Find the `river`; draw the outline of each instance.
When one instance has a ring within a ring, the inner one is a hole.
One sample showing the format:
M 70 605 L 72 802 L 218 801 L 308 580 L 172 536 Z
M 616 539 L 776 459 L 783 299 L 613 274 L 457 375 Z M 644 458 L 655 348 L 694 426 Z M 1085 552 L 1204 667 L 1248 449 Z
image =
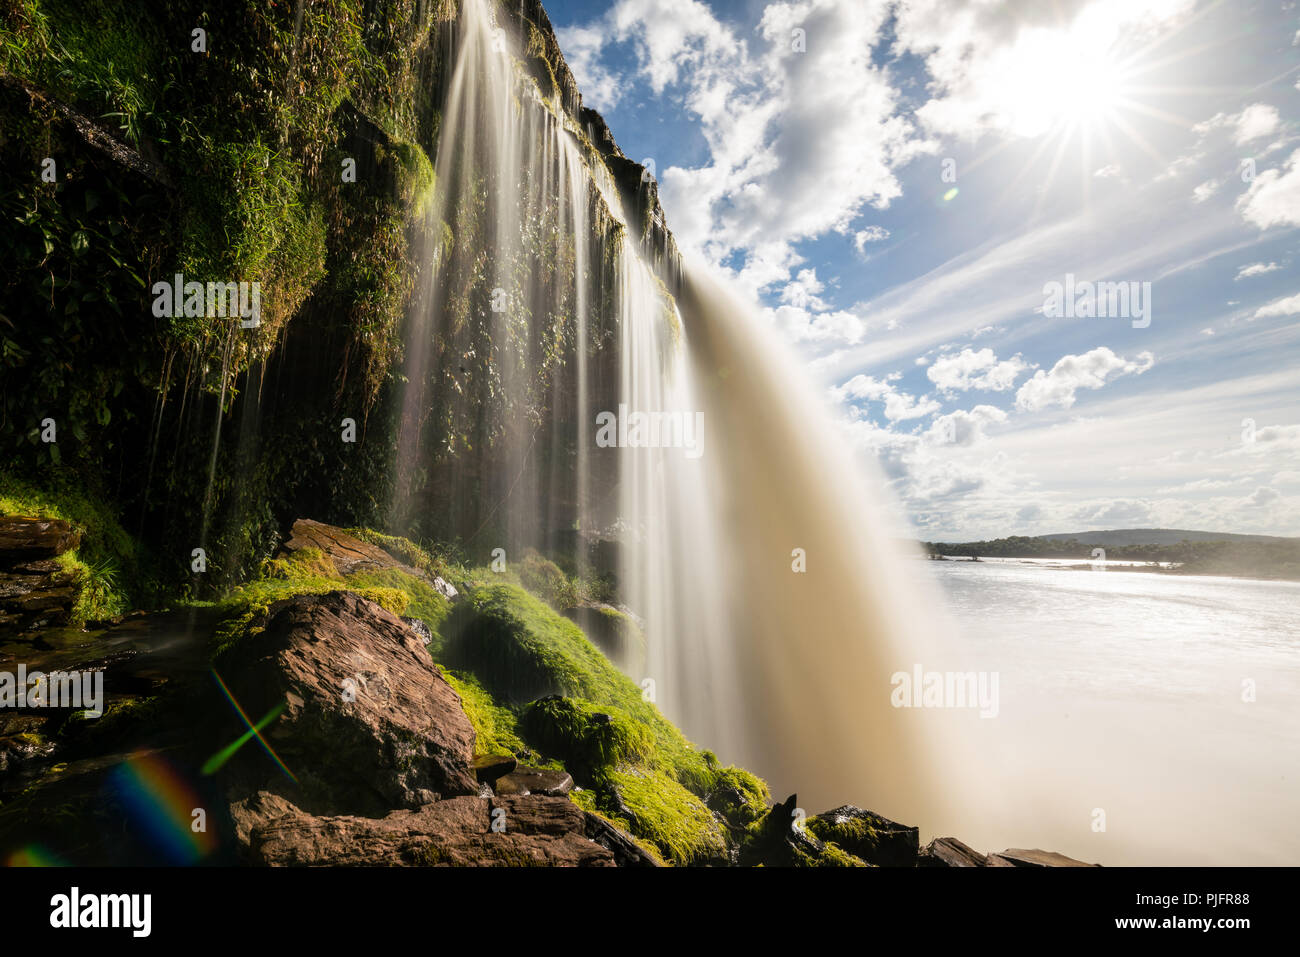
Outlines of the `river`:
M 1003 819 L 990 822 L 989 842 L 1004 836 L 1105 864 L 1300 864 L 1300 583 L 1047 566 L 1027 562 L 919 562 L 942 585 L 961 640 L 981 666 L 999 674 L 1000 709 L 984 734 L 1005 806 Z

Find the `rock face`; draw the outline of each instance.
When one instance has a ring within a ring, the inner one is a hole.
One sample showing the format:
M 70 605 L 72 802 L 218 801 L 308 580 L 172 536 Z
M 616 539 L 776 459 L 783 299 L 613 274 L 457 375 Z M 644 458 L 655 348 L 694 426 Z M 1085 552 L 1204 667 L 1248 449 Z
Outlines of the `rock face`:
M 79 586 L 55 559 L 81 543 L 81 532 L 67 522 L 60 520 L 0 516 L 0 631 L 20 632 L 38 627 L 66 623 L 79 596 Z
M 299 781 L 312 802 L 339 812 L 379 815 L 396 808 L 415 808 L 438 797 L 478 794 L 471 767 L 475 735 L 457 696 L 414 634 L 399 618 L 352 592 L 297 596 L 272 612 L 263 633 L 248 637 L 220 658 L 216 665 L 243 709 L 256 719 L 283 703 L 284 711 L 264 734 Z
M 428 575 L 420 570 L 405 564 L 383 549 L 359 539 L 336 527 L 308 519 L 299 519 L 294 522 L 288 539 L 283 543 L 279 554 L 283 556 L 308 548 L 319 550 L 329 557 L 339 574 L 347 575 L 360 571 L 395 568 L 427 581 L 445 598 L 454 602 L 459 596 L 456 588 L 440 577 Z
M 502 755 L 486 755 L 475 758 L 471 765 L 477 780 L 482 783 L 491 783 L 515 770 L 518 763 L 517 758 L 511 754 Z

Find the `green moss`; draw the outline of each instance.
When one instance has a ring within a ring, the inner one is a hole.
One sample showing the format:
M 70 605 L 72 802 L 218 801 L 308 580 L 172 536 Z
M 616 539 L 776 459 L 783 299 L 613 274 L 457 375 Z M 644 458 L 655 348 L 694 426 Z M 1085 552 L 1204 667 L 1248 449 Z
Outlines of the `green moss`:
M 844 850 L 833 842 L 826 842 L 819 853 L 812 853 L 801 846 L 795 846 L 795 854 L 797 859 L 796 866 L 811 867 L 870 867 L 866 862 Z
M 569 698 L 549 697 L 534 702 L 524 709 L 521 724 L 528 741 L 545 754 L 557 757 L 570 772 L 585 779 L 596 778 L 620 763 L 644 763 L 653 753 L 653 740 L 647 728 L 616 707 L 594 705 L 589 702 Z
M 727 855 L 728 843 L 723 827 L 700 799 L 663 771 L 640 768 L 623 768 L 610 773 L 607 781 L 616 791 L 624 806 L 634 814 L 634 820 L 623 820 L 611 809 L 610 818 L 636 835 L 654 844 L 668 861 L 685 865 L 723 862 Z
M 714 779 L 711 792 L 707 795 L 711 807 L 718 811 L 734 827 L 744 827 L 759 819 L 767 812 L 770 795 L 766 783 L 750 772 L 736 767 L 717 767 L 713 769 Z
M 517 718 L 511 710 L 496 704 L 492 697 L 472 675 L 444 670 L 444 676 L 461 698 L 462 708 L 476 732 L 475 755 L 518 753 L 526 751 L 527 746 L 517 733 Z
M 441 577 L 450 582 L 457 574 L 447 559 L 441 555 L 437 555 L 407 538 L 386 534 L 367 528 L 346 528 L 347 533 L 360 540 L 381 548 L 400 561 L 434 577 Z
M 613 697 L 634 694 L 634 687 L 620 688 L 618 682 L 627 682 L 572 623 L 517 586 L 502 584 L 481 588 L 458 605 L 446 623 L 446 662 L 452 667 L 472 671 L 496 698 L 520 704 L 545 695 L 556 693 L 573 695 L 606 704 Z
M 427 582 L 399 569 L 391 568 L 358 572 L 347 577 L 348 584 L 360 589 L 388 589 L 403 593 L 407 599 L 405 616 L 420 619 L 428 625 L 434 636 L 434 646 L 430 650 L 437 657 L 441 625 L 451 611 L 451 603 Z
M 640 688 L 616 669 L 574 624 L 516 585 L 498 584 L 478 589 L 458 605 L 444 625 L 446 663 L 476 677 L 484 691 L 499 702 L 511 701 L 524 707 L 516 730 L 526 744 L 549 758 L 557 758 L 594 797 L 581 799 L 602 809 L 632 834 L 655 844 L 669 861 L 692 864 L 722 856 L 727 844 L 727 825 L 739 828 L 764 812 L 769 792 L 757 777 L 740 769 L 723 767 L 711 752 L 697 750 L 642 694 Z
M 321 554 L 313 549 L 304 549 L 286 558 L 268 561 L 263 576 L 232 590 L 215 603 L 220 619 L 214 634 L 214 655 L 220 654 L 234 643 L 262 629 L 264 619 L 273 603 L 302 594 L 325 594 L 337 591 L 353 591 L 398 616 L 405 615 L 411 599 L 407 592 L 399 588 L 380 586 L 352 586 L 336 575 L 322 574 Z

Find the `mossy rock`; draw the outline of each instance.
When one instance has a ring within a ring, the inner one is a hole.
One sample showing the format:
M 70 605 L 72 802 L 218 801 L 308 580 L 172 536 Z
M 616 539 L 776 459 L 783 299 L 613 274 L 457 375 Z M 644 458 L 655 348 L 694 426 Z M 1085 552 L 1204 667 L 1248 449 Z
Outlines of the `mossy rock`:
M 663 771 L 636 767 L 623 767 L 608 773 L 596 802 L 612 821 L 638 837 L 653 844 L 668 862 L 681 865 L 726 864 L 730 862 L 730 847 L 725 827 L 700 798 Z
M 809 829 L 797 806 L 797 795 L 791 795 L 786 801 L 777 804 L 747 828 L 739 847 L 738 862 L 745 866 L 813 867 L 863 867 L 871 865 L 833 842 L 821 840 Z
M 807 819 L 806 824 L 807 830 L 820 840 L 832 843 L 875 866 L 916 867 L 919 850 L 919 834 L 917 828 L 898 824 L 872 812 L 847 805 Z
M 619 709 L 608 705 L 599 706 L 577 699 L 550 696 L 531 703 L 523 712 L 521 724 L 527 740 L 544 753 L 558 758 L 570 772 L 583 779 L 590 780 L 619 764 L 644 762 L 653 752 L 653 739 L 648 730 Z
M 520 704 L 551 694 L 574 695 L 603 703 L 631 689 L 619 689 L 619 683 L 627 681 L 573 623 L 555 613 L 541 601 L 515 585 L 503 584 L 481 588 L 455 608 L 444 626 L 444 662 L 450 667 L 472 672 L 496 700 Z

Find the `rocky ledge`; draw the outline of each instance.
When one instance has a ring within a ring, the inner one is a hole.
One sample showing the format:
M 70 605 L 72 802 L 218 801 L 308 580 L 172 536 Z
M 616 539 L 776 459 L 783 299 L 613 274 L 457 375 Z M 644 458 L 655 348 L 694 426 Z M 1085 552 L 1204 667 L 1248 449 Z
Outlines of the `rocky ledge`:
M 79 596 L 79 582 L 57 559 L 61 556 L 78 548 L 82 534 L 67 521 L 21 517 L 0 517 L 0 633 L 7 631 L 21 633 L 35 628 L 66 623 Z

